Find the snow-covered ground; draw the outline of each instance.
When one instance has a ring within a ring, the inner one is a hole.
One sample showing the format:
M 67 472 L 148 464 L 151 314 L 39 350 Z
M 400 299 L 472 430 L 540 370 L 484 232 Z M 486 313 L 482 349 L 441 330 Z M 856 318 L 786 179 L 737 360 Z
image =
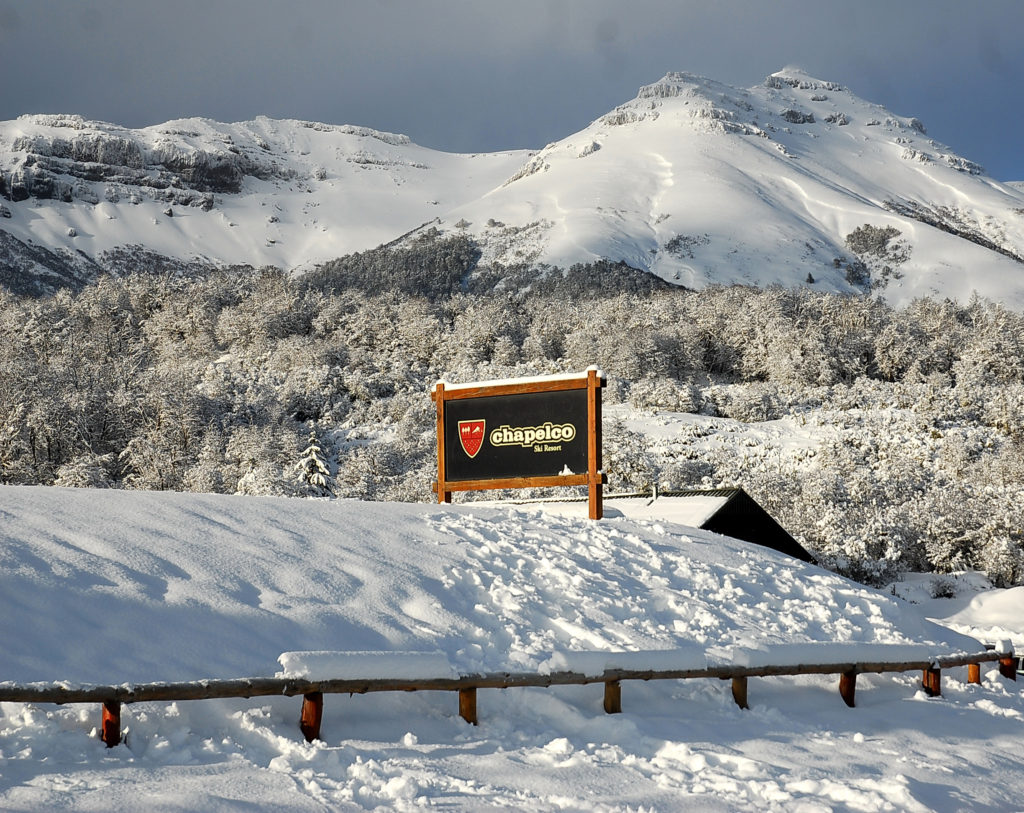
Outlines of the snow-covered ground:
M 534 506 L 446 506 L 8 487 L 0 488 L 0 618 L 4 618 L 1 682 L 112 683 L 275 675 L 280 653 L 311 649 L 433 653 L 458 671 L 542 669 L 575 651 L 700 648 L 723 660 L 739 648 L 818 641 L 923 646 L 935 652 L 977 647 L 961 633 L 1024 645 L 1024 588 L 988 592 L 973 573 L 959 576 L 956 599 L 931 599 L 926 581 L 900 583 L 892 592 L 870 590 L 810 565 L 623 506 L 598 523 Z M 941 698 L 927 699 L 916 674 L 859 677 L 856 709 L 843 705 L 836 676 L 750 679 L 748 711 L 734 706 L 727 683 L 714 680 L 623 682 L 623 715 L 603 714 L 601 686 L 479 691 L 479 727 L 461 720 L 453 693 L 327 695 L 321 742 L 306 744 L 298 731 L 298 698 L 136 704 L 123 709 L 126 743 L 108 751 L 95 736 L 100 711 L 92 706 L 0 705 L 0 808 L 14 810 L 338 810 L 439 808 L 449 810 L 1019 810 L 1024 793 L 1024 700 L 1019 685 L 983 668 L 983 686 L 968 685 L 963 669 L 944 671 Z

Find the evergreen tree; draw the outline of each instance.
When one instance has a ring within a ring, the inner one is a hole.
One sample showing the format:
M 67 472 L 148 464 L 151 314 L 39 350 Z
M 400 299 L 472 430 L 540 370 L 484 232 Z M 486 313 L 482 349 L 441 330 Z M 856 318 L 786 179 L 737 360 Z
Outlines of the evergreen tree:
M 302 457 L 295 466 L 300 487 L 308 496 L 323 497 L 333 496 L 334 492 L 330 470 L 316 436 L 315 431 L 311 429 L 307 447 L 302 453 Z

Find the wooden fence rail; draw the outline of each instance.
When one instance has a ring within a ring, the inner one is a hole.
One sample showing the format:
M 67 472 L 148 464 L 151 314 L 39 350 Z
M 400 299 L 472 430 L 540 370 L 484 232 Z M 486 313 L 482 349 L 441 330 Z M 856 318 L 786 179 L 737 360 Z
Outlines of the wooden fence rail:
M 607 713 L 621 713 L 621 680 L 675 680 L 699 678 L 731 679 L 733 699 L 742 708 L 747 708 L 747 680 L 751 677 L 840 674 L 839 693 L 848 706 L 853 707 L 857 674 L 922 671 L 924 691 L 933 697 L 940 694 L 941 669 L 968 666 L 968 683 L 981 683 L 980 664 L 998 662 L 1000 675 L 1016 681 L 1016 663 L 1012 649 L 1004 652 L 991 651 L 921 660 L 881 662 L 844 662 L 746 666 L 727 664 L 691 669 L 608 669 L 598 676 L 574 671 L 538 672 L 496 672 L 464 675 L 447 678 L 396 678 L 311 680 L 300 678 L 261 677 L 205 680 L 187 682 L 78 686 L 56 683 L 0 684 L 0 702 L 45 703 L 102 703 L 100 737 L 111 748 L 121 740 L 120 705 L 151 701 L 170 701 L 300 695 L 304 697 L 299 726 L 307 741 L 319 739 L 324 694 L 405 691 L 459 691 L 459 713 L 468 723 L 477 724 L 476 690 L 524 687 L 545 687 L 604 683 L 604 708 Z

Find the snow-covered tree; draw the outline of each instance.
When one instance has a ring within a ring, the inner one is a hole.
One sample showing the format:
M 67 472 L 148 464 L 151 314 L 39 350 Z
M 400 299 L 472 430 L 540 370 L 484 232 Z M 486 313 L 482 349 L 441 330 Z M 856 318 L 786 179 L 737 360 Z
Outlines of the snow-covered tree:
M 332 479 L 330 470 L 327 460 L 316 436 L 315 430 L 310 430 L 307 446 L 298 462 L 295 466 L 296 478 L 302 491 L 309 496 L 324 497 L 333 495 Z
M 111 484 L 110 471 L 114 464 L 114 455 L 110 454 L 100 456 L 87 454 L 76 458 L 70 462 L 60 466 L 57 470 L 54 485 L 59 486 L 77 488 L 108 488 Z
M 900 310 L 873 299 L 802 290 L 709 287 L 699 292 L 667 289 L 645 274 L 608 263 L 570 268 L 479 268 L 469 239 L 432 236 L 405 249 L 367 251 L 296 279 L 272 270 L 228 269 L 199 278 L 147 275 L 105 279 L 74 292 L 33 300 L 0 291 L 0 481 L 288 495 L 334 492 L 369 499 L 429 500 L 434 468 L 433 414 L 427 393 L 437 377 L 457 381 L 575 371 L 597 362 L 609 375 L 605 404 L 629 403 L 634 410 L 703 412 L 672 437 L 633 435 L 605 414 L 605 467 L 617 488 L 742 485 L 806 545 L 852 576 L 878 581 L 897 568 L 986 570 L 999 584 L 1024 582 L 1020 559 L 1024 521 L 1024 317 L 978 299 L 966 305 L 923 298 Z M 813 449 L 773 441 L 775 428 L 760 434 L 752 424 L 780 419 L 816 442 Z M 331 448 L 306 438 L 311 424 Z

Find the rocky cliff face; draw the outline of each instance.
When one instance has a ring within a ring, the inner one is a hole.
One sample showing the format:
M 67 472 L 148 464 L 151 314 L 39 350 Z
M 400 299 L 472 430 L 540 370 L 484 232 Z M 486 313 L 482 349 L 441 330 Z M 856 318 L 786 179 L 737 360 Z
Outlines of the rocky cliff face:
M 31 115 L 0 123 L 0 230 L 5 236 L 0 251 L 0 286 L 13 290 L 44 293 L 58 287 L 78 287 L 78 281 L 101 271 L 117 274 L 133 271 L 190 275 L 225 266 L 303 268 L 387 243 L 435 218 L 440 210 L 487 193 L 524 159 L 525 151 L 472 155 L 444 153 L 414 144 L 408 137 L 357 126 L 262 118 L 247 122 L 223 123 L 201 118 L 183 119 L 136 130 L 70 115 Z
M 215 194 L 238 194 L 246 176 L 264 179 L 289 176 L 287 170 L 235 143 L 230 134 L 220 134 L 211 140 L 208 133 L 170 128 L 147 131 L 130 131 L 86 121 L 76 116 L 24 116 L 17 121 L 33 132 L 15 137 L 8 147 L 14 158 L 10 169 L 0 169 L 0 196 L 13 202 L 34 199 L 97 203 L 101 198 L 94 184 L 104 184 L 103 197 L 114 202 L 143 196 L 156 200 L 209 210 L 213 206 Z

